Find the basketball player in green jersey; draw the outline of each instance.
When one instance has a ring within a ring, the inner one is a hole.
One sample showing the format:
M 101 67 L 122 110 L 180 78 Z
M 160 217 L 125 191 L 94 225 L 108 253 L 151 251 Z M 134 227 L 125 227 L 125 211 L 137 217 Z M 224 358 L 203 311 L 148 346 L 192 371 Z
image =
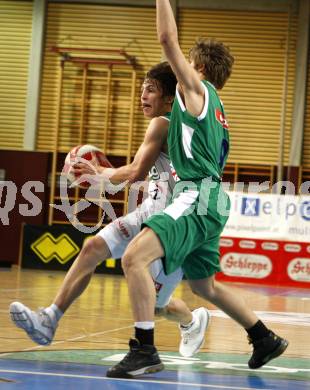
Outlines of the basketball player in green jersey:
M 129 378 L 146 373 L 159 371 L 164 368 L 154 345 L 154 317 L 155 291 L 150 278 L 148 267 L 156 259 L 161 257 L 165 271 L 168 275 L 181 265 L 193 291 L 197 294 L 213 303 L 244 327 L 253 346 L 253 353 L 248 363 L 250 368 L 258 368 L 284 352 L 288 344 L 286 340 L 276 335 L 264 325 L 246 305 L 240 297 L 235 296 L 233 292 L 215 281 L 215 273 L 220 270 L 219 261 L 219 237 L 228 218 L 229 200 L 220 183 L 229 148 L 228 126 L 223 107 L 216 90 L 223 88 L 231 73 L 234 60 L 229 51 L 223 44 L 213 40 L 207 41 L 199 40 L 190 52 L 190 64 L 185 58 L 179 46 L 176 25 L 169 0 L 157 0 L 157 33 L 167 59 L 176 75 L 178 82 L 177 89 L 172 111 L 168 135 L 168 145 L 170 158 L 180 180 L 176 184 L 171 204 L 164 211 L 152 216 L 142 224 L 143 229 L 129 245 L 122 259 L 123 268 L 126 275 L 135 323 L 135 338 L 129 341 L 130 350 L 123 360 L 108 370 L 107 377 L 125 377 Z

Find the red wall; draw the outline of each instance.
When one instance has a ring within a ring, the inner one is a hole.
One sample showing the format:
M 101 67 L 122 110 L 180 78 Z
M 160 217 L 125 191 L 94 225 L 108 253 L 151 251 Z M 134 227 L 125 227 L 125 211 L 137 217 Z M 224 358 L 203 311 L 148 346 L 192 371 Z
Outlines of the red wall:
M 0 264 L 7 263 L 15 264 L 18 262 L 20 235 L 22 223 L 37 224 L 43 224 L 47 223 L 48 208 L 49 200 L 49 191 L 47 183 L 48 177 L 50 170 L 52 154 L 44 152 L 10 151 L 4 150 L 0 150 L 0 169 L 5 169 L 5 181 L 10 181 L 14 182 L 17 188 L 17 192 L 15 206 L 8 214 L 9 220 L 9 225 L 4 225 L 4 220 L 0 220 L 0 241 L 1 245 L 0 256 Z M 26 181 L 41 181 L 44 186 L 44 192 L 38 193 L 33 189 L 30 191 L 42 201 L 42 211 L 36 216 L 24 216 L 20 214 L 19 207 L 20 204 L 29 204 L 29 208 L 32 208 L 31 204 L 21 195 L 21 190 Z M 8 193 L 6 189 L 0 190 L 0 207 L 3 208 L 7 199 Z

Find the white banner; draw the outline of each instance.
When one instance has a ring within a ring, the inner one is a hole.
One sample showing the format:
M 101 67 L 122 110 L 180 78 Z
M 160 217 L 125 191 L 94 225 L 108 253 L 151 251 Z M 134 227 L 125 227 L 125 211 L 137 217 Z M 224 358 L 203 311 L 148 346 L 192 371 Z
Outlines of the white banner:
M 222 235 L 229 237 L 238 237 L 262 239 L 304 242 L 310 242 L 310 196 L 300 196 L 267 194 L 256 194 L 237 192 L 228 192 L 231 202 L 231 207 L 229 219 Z

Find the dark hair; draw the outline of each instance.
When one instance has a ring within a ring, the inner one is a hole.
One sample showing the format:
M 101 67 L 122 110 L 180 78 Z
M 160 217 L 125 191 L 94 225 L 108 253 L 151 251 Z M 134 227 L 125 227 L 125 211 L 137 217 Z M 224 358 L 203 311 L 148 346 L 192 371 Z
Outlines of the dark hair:
M 154 81 L 158 82 L 161 88 L 163 96 L 175 96 L 177 80 L 168 62 L 165 61 L 155 65 L 146 73 L 145 79 L 156 80 Z
M 224 43 L 219 42 L 214 39 L 207 39 L 199 38 L 191 50 L 189 54 L 190 60 L 194 61 L 195 67 L 203 66 L 203 72 L 206 79 L 210 82 L 218 89 L 223 88 L 226 82 L 230 76 L 232 71 L 232 67 L 234 62 L 234 57 L 230 54 L 230 49 L 223 44 Z

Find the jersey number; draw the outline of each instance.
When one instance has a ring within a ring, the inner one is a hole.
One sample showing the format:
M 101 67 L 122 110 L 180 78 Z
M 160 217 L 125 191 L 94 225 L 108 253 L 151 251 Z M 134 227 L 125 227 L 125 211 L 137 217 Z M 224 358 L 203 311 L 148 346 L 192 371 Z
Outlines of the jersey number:
M 219 164 L 221 169 L 223 169 L 226 158 L 229 148 L 229 144 L 227 140 L 223 138 L 221 146 L 220 159 Z

